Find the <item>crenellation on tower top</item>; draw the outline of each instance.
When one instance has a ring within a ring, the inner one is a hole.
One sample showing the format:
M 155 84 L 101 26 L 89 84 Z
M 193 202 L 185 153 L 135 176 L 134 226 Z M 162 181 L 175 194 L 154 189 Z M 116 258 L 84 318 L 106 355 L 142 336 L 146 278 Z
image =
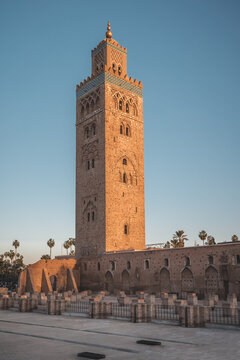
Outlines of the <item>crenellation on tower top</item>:
M 141 89 L 143 89 L 142 81 L 136 80 L 138 79 L 133 80 L 133 78 L 128 76 L 127 71 L 127 49 L 122 46 L 115 40 L 110 36 L 102 40 L 92 51 L 92 71 L 91 76 L 85 79 L 76 86 L 77 96 L 79 99 L 79 94 L 84 95 L 86 92 L 91 90 L 93 86 L 97 86 L 106 80 L 106 78 L 110 76 L 112 83 L 117 82 L 119 86 L 123 86 L 124 89 L 134 90 L 134 87 L 130 89 L 128 85 L 116 80 L 113 80 L 112 76 L 118 79 L 121 79 L 129 84 L 136 86 Z M 140 95 L 143 94 L 137 90 L 136 92 Z M 83 90 L 79 90 L 83 87 L 87 87 Z M 108 28 L 111 26 L 108 24 Z M 109 32 L 112 29 L 108 29 Z

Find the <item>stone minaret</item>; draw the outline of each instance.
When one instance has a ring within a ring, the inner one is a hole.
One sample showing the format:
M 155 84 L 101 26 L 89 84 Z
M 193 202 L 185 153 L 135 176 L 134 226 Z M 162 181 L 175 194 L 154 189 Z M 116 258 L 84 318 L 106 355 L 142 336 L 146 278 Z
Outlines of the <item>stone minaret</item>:
M 78 85 L 76 91 L 77 102 L 76 107 L 76 257 L 91 256 L 110 251 L 128 250 L 132 249 L 139 250 L 145 248 L 145 218 L 144 195 L 144 158 L 143 135 L 143 112 L 142 83 L 127 76 L 127 49 L 119 45 L 112 37 L 110 23 L 108 23 L 106 37 L 92 52 L 92 75 Z

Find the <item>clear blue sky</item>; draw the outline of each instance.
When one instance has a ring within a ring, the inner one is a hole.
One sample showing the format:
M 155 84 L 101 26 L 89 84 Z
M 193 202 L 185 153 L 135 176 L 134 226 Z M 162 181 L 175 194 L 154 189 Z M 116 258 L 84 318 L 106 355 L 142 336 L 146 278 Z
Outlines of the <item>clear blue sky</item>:
M 146 239 L 148 243 L 163 242 L 170 240 L 175 230 L 184 229 L 190 240 L 187 245 L 192 245 L 198 238 L 198 232 L 203 229 L 220 241 L 229 240 L 234 232 L 240 236 L 240 43 L 240 1 L 222 0 L 108 1 L 32 1 L 2 0 L 0 4 L 0 160 L 1 164 L 0 189 L 0 253 L 9 250 L 12 240 L 17 239 L 21 242 L 20 251 L 24 254 L 26 263 L 38 260 L 41 255 L 48 252 L 46 242 L 51 236 L 57 241 L 52 255 L 60 254 L 63 241 L 74 235 L 75 221 L 75 86 L 90 74 L 91 51 L 105 36 L 107 19 L 111 20 L 113 36 L 121 45 L 128 48 L 128 74 L 143 81 L 144 89 Z

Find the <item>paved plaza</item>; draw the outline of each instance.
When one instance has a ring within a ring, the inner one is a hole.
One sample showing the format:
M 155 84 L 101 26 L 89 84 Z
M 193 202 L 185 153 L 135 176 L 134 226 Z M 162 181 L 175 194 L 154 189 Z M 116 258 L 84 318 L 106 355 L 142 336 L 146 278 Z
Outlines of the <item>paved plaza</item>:
M 150 323 L 134 324 L 126 321 L 114 320 L 100 320 L 77 317 L 55 316 L 33 313 L 22 313 L 10 311 L 0 311 L 0 360 L 49 360 L 63 360 L 78 359 L 77 354 L 84 351 L 105 354 L 106 359 L 140 359 L 189 360 L 214 359 L 235 360 L 240 358 L 240 329 L 192 328 L 184 328 L 177 326 Z M 136 341 L 141 339 L 158 340 L 162 342 L 162 346 L 154 346 L 137 344 Z

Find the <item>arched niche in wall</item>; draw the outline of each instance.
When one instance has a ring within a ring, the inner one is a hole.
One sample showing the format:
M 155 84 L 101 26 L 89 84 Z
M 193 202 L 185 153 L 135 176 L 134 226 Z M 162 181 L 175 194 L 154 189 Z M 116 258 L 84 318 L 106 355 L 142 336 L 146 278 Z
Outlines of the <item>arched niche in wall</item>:
M 113 276 L 111 272 L 109 271 L 107 271 L 105 275 L 105 289 L 111 293 L 113 293 L 114 288 L 113 283 Z
M 127 293 L 129 293 L 130 289 L 130 285 L 129 272 L 126 270 L 125 269 L 122 273 L 122 290 L 126 292 Z
M 187 268 L 186 268 L 182 271 L 181 276 L 181 288 L 183 292 L 194 292 L 194 280 L 193 275 L 191 270 Z
M 213 295 L 218 294 L 218 287 L 219 289 L 218 282 L 218 272 L 215 268 L 215 267 L 210 265 L 205 271 L 205 290 L 207 294 Z
M 160 275 L 160 291 L 163 292 L 170 292 L 170 275 L 169 271 L 165 268 L 163 268 L 162 270 L 161 268 Z

